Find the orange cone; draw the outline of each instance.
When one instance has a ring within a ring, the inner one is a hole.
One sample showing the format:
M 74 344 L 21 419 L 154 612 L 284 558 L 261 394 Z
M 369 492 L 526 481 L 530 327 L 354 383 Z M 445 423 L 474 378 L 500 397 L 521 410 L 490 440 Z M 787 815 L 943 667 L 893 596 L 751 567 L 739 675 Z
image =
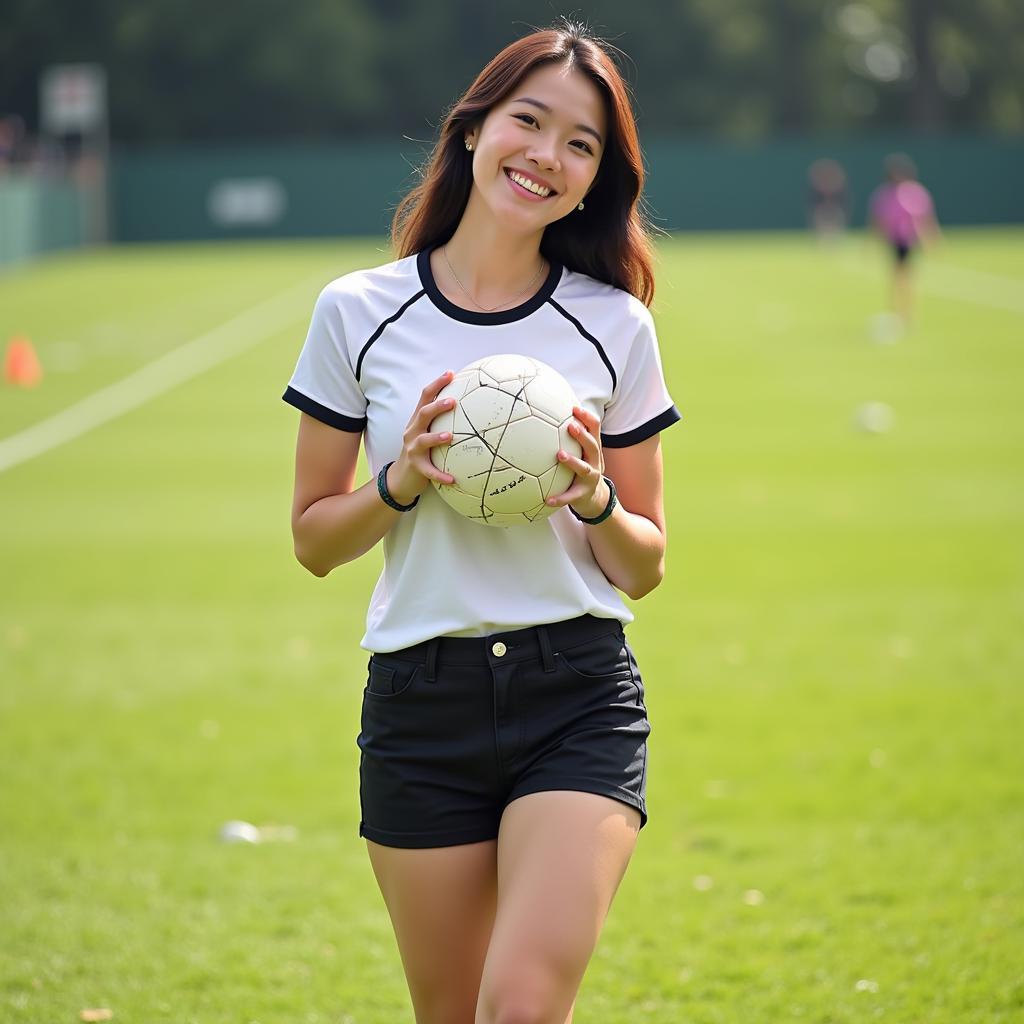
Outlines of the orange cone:
M 15 336 L 10 339 L 6 352 L 4 370 L 6 381 L 12 385 L 25 388 L 34 387 L 41 381 L 43 374 L 42 368 L 32 343 L 26 336 Z

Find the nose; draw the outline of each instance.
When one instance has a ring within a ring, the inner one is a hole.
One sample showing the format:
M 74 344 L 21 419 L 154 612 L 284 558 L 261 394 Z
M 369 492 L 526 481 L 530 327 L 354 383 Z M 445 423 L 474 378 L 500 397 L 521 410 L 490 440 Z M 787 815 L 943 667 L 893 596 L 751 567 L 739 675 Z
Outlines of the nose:
M 542 137 L 537 139 L 527 151 L 526 156 L 540 168 L 556 171 L 560 169 L 560 162 L 558 158 L 556 140 L 552 137 Z

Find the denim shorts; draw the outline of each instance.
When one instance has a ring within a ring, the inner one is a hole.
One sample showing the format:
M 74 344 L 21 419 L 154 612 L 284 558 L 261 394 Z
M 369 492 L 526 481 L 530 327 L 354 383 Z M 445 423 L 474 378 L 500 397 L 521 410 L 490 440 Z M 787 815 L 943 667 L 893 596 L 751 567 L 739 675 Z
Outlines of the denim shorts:
M 639 669 L 618 620 L 585 615 L 575 619 L 470 638 L 439 637 L 396 652 L 372 654 L 363 696 L 360 735 L 360 836 L 390 847 L 422 848 L 473 843 L 497 838 L 503 809 L 515 798 L 540 791 L 575 790 L 608 796 L 639 810 L 642 828 L 647 822 L 646 797 L 647 740 L 650 730 Z

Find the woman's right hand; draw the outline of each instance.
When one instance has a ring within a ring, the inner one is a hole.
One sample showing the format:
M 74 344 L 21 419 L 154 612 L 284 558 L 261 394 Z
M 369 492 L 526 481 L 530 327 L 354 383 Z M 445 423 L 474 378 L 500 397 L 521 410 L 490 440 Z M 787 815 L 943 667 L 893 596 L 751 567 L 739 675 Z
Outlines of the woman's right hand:
M 451 434 L 447 432 L 427 433 L 431 421 L 440 413 L 451 410 L 456 404 L 454 399 L 437 399 L 438 394 L 454 378 L 454 373 L 449 370 L 425 387 L 421 394 L 418 407 L 412 415 L 404 432 L 402 453 L 389 468 L 387 475 L 388 491 L 398 504 L 410 504 L 434 481 L 446 484 L 454 484 L 454 477 L 437 469 L 430 460 L 430 449 L 450 440 Z

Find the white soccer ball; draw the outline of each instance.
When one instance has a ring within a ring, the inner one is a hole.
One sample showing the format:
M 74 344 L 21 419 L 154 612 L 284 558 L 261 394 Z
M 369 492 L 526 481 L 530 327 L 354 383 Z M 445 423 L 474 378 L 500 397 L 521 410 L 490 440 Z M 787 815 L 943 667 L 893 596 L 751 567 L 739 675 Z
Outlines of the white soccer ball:
M 452 509 L 475 522 L 502 527 L 531 523 L 548 517 L 555 509 L 544 504 L 548 496 L 563 493 L 573 481 L 573 471 L 556 460 L 560 448 L 579 458 L 582 446 L 567 432 L 577 400 L 568 382 L 555 369 L 536 359 L 514 354 L 502 354 L 479 359 L 459 371 L 437 397 L 456 399 L 456 407 L 437 416 L 430 425 L 430 432 L 451 431 L 452 441 L 430 449 L 433 465 L 456 478 L 453 485 L 433 483 L 439 494 Z

